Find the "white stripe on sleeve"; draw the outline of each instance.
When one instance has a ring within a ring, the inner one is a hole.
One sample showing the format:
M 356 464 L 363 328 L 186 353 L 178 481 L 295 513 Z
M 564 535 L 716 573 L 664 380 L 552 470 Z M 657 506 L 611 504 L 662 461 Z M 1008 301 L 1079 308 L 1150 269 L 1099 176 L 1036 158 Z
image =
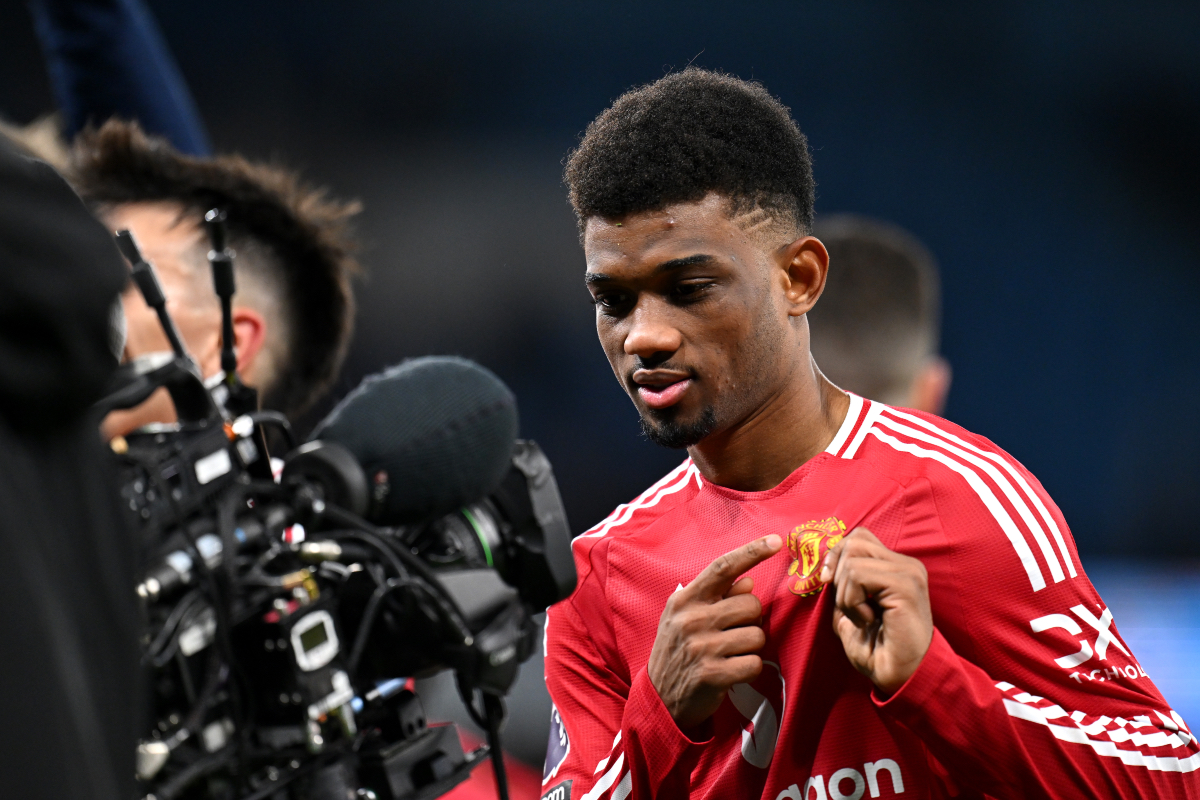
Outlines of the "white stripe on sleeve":
M 983 471 L 1001 490 L 1018 513 L 1034 537 L 1056 583 L 1063 581 L 1065 577 L 1060 563 L 1043 529 L 1012 484 L 990 463 L 940 437 L 914 429 L 882 415 L 877 421 L 877 425 L 883 425 L 907 437 L 942 447 L 960 459 Z
M 1003 704 L 1009 716 L 1043 726 L 1058 740 L 1090 747 L 1098 756 L 1115 758 L 1128 767 L 1142 767 L 1152 771 L 1187 773 L 1200 769 L 1200 751 L 1184 757 L 1177 755 L 1155 755 L 1141 750 L 1118 747 L 1118 744 L 1130 744 L 1143 748 L 1171 748 L 1175 750 L 1196 746 L 1194 737 L 1155 709 L 1164 722 L 1164 726 L 1156 726 L 1144 715 L 1131 720 L 1120 718 L 1113 720 L 1104 715 L 1089 725 L 1082 724 L 1084 713 L 1077 711 L 1069 715 L 1058 705 L 1039 706 L 1032 704 L 1043 700 L 1023 693 L 1019 693 L 1003 699 Z M 1001 691 L 1010 692 L 1014 687 L 1008 684 L 996 684 Z M 1143 734 L 1137 729 L 1150 727 L 1153 733 Z
M 613 752 L 621 740 L 621 731 L 618 731 L 613 743 L 608 754 L 599 762 L 593 774 L 599 774 L 608 764 Z
M 1067 571 L 1072 578 L 1077 576 L 1076 570 L 1060 529 L 1038 494 L 1028 483 L 1018 470 L 1014 469 L 1008 460 L 998 454 L 986 451 L 965 440 L 922 419 L 894 408 L 888 408 L 889 413 L 933 432 L 1000 465 L 1010 474 L 1017 484 L 1028 497 L 1038 512 L 1053 537 L 1065 563 Z
M 975 492 L 1001 528 L 1014 548 L 1035 592 L 1043 589 L 1046 585 L 1041 569 L 1027 542 L 995 495 L 975 471 L 941 451 L 927 450 L 917 445 L 901 441 L 877 428 L 870 428 L 870 434 L 897 450 L 909 453 L 918 457 L 935 460 L 961 475 Z
M 620 775 L 624 762 L 624 754 L 620 753 L 616 762 L 610 770 L 604 774 L 588 793 L 583 796 L 580 800 L 598 800 L 617 780 Z
M 632 776 L 631 772 L 627 771 L 622 779 L 617 786 L 612 795 L 612 800 L 625 800 L 632 791 Z

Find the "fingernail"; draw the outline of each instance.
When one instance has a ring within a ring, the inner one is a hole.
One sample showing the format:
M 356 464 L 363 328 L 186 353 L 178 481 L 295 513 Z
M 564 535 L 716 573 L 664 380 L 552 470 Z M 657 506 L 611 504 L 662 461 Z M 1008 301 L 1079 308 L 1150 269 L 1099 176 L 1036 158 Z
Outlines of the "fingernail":
M 763 539 L 768 548 L 773 550 L 781 548 L 782 542 L 781 537 L 775 534 L 772 534 Z
M 831 575 L 829 567 L 825 564 L 821 569 L 819 576 L 819 580 L 823 583 L 827 583 L 831 579 Z

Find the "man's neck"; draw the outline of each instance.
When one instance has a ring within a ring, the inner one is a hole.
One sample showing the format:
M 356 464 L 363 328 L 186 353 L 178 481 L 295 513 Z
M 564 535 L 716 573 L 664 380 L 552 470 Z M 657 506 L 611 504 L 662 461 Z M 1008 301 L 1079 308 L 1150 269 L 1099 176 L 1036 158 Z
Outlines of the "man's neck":
M 720 486 L 742 491 L 764 491 L 775 487 L 806 462 L 823 451 L 834 438 L 849 409 L 849 397 L 826 379 L 811 361 L 800 367 L 785 387 L 744 420 L 731 428 L 711 435 L 689 449 L 689 453 L 705 479 Z

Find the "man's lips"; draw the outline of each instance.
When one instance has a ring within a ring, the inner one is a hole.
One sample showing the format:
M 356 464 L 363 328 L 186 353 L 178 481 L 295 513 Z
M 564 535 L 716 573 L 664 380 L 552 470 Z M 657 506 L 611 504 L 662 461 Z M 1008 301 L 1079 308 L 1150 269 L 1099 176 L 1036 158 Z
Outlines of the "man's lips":
M 634 383 L 638 385 L 637 394 L 650 409 L 662 409 L 674 405 L 680 400 L 692 383 L 692 379 L 685 374 L 653 370 L 637 370 L 632 377 Z

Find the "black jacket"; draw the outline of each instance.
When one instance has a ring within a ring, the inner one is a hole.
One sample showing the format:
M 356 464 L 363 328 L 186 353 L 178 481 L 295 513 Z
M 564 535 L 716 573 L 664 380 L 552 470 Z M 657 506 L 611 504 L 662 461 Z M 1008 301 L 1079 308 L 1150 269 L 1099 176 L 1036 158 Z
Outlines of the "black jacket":
M 6 720 L 0 727 L 0 794 L 7 798 L 131 798 L 135 739 L 140 719 L 138 648 L 139 617 L 134 592 L 137 558 L 134 538 L 126 526 L 91 407 L 116 363 L 109 342 L 111 305 L 126 281 L 126 270 L 108 234 L 50 167 L 15 155 L 0 146 L 0 704 Z

